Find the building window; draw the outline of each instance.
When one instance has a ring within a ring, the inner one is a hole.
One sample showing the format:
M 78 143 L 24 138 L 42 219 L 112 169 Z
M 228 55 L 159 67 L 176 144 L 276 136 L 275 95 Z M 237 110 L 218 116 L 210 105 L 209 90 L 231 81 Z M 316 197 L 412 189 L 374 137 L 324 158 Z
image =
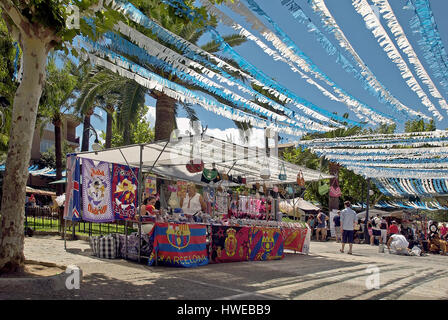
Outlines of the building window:
M 50 140 L 43 139 L 40 143 L 40 153 L 44 153 L 45 152 L 49 149 L 53 147 L 54 147 L 54 141 Z

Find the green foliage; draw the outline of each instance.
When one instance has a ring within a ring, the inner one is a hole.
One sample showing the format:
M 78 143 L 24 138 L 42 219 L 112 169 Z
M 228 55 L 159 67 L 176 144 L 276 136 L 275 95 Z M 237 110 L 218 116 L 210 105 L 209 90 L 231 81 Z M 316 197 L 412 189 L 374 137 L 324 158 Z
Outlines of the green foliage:
M 366 194 L 365 190 L 367 183 L 366 179 L 350 170 L 341 167 L 339 170 L 339 184 L 342 194 L 340 198 L 340 208 L 344 201 L 348 200 L 354 203 L 361 203 L 366 201 Z M 329 162 L 323 158 L 318 157 L 308 149 L 295 148 L 289 148 L 283 153 L 283 157 L 286 161 L 325 173 L 330 173 L 328 168 Z M 314 202 L 319 202 L 324 208 L 328 208 L 329 195 L 320 195 L 318 191 L 319 182 L 307 182 L 304 195 L 304 199 Z M 360 127 L 352 127 L 347 129 L 340 129 L 330 132 L 322 134 L 314 134 L 306 136 L 302 139 L 321 138 L 344 137 L 364 133 Z M 375 203 L 384 197 L 372 182 L 369 187 L 375 192 L 370 202 Z M 387 126 L 376 130 L 392 130 L 395 126 Z M 329 183 L 327 178 L 324 182 Z
M 41 168 L 47 167 L 50 168 L 56 168 L 56 162 L 55 149 L 56 148 L 52 147 L 47 150 L 48 151 L 41 153 L 41 157 L 37 163 Z M 62 166 L 65 170 L 66 164 L 66 154 L 73 153 L 73 147 L 72 147 L 64 140 L 63 139 L 62 146 L 62 155 L 63 153 L 62 162 Z
M 128 144 L 132 144 L 149 143 L 154 141 L 154 130 L 150 126 L 150 122 L 146 119 L 146 115 L 150 107 L 145 106 L 138 112 L 137 117 L 138 121 L 134 123 L 130 123 L 129 127 L 130 135 L 130 142 L 128 143 L 125 142 L 124 137 L 117 125 L 112 125 L 112 134 L 111 147 L 116 147 L 123 146 Z M 106 133 L 101 131 L 100 136 L 105 141 Z M 115 113 L 114 115 L 115 119 L 117 116 Z M 104 143 L 102 147 L 105 147 Z M 117 123 L 118 121 L 113 122 Z
M 1 9 L 0 12 L 0 120 L 0 155 L 7 153 L 9 138 L 9 134 L 11 126 L 11 118 L 14 95 L 17 88 L 17 82 L 13 80 L 14 72 L 14 63 L 17 50 L 12 39 L 9 35 L 5 22 L 1 17 Z M 17 68 L 19 68 L 19 63 L 17 60 Z
M 427 124 L 423 119 L 420 119 L 416 120 L 410 120 L 405 123 L 405 132 L 419 132 L 434 131 L 436 130 L 436 126 L 434 121 L 432 118 Z

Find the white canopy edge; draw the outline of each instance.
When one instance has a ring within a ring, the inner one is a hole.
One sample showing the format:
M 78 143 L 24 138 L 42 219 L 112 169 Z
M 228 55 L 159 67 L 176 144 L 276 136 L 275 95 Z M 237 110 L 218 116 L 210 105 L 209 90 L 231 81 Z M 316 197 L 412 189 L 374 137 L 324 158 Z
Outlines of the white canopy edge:
M 273 156 L 267 157 L 265 149 L 243 146 L 206 135 L 198 135 L 194 136 L 183 137 L 169 141 L 164 140 L 146 144 L 131 145 L 99 151 L 83 152 L 75 154 L 80 158 L 126 165 L 133 167 L 140 167 L 140 153 L 143 172 L 153 172 L 160 175 L 200 183 L 201 173 L 191 174 L 186 169 L 186 165 L 190 160 L 199 159 L 203 161 L 206 168 L 210 169 L 214 165 L 221 172 L 231 172 L 228 174 L 245 178 L 248 183 L 264 182 L 275 184 L 296 183 L 298 171 L 302 171 L 305 181 L 315 181 L 334 177 L 327 174 L 290 163 Z M 268 167 L 272 176 L 267 180 L 261 179 L 260 174 L 261 169 Z M 279 173 L 283 173 L 283 165 L 288 179 L 279 180 Z

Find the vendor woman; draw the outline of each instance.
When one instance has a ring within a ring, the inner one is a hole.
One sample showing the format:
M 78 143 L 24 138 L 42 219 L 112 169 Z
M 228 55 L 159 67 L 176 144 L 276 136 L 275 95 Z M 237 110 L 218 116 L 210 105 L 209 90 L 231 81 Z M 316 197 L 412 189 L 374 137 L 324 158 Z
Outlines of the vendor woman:
M 193 183 L 189 183 L 187 186 L 187 192 L 185 196 L 185 197 L 180 199 L 180 205 L 184 213 L 184 214 L 191 215 L 195 214 L 195 213 L 200 211 L 205 212 L 206 208 L 206 204 L 202 196 L 198 192 L 197 194 L 196 185 Z

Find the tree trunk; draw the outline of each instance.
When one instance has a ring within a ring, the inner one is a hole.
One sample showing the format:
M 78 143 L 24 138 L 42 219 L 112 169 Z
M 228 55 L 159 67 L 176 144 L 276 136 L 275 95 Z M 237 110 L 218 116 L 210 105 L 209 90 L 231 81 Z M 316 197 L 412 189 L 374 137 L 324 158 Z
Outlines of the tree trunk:
M 155 141 L 160 140 L 169 139 L 173 130 L 175 129 L 175 114 L 176 100 L 167 96 L 167 95 L 160 93 L 155 94 L 157 98 L 156 107 L 155 135 Z
M 0 273 L 18 271 L 23 268 L 24 262 L 24 221 L 25 189 L 28 176 L 28 169 L 31 153 L 31 149 L 39 100 L 41 96 L 46 76 L 45 70 L 47 54 L 49 49 L 48 43 L 36 37 L 27 37 L 20 40 L 23 52 L 23 75 L 22 80 L 16 92 L 14 100 L 10 136 L 3 187 L 0 237 Z
M 113 107 L 108 107 L 107 110 L 107 115 L 106 134 L 105 149 L 111 148 L 112 132 L 112 128 L 113 118 L 112 116 L 114 109 Z
M 83 126 L 83 132 L 82 139 L 81 152 L 85 151 L 89 151 L 90 130 L 91 123 L 90 122 L 91 114 L 93 114 L 89 111 L 84 117 Z

